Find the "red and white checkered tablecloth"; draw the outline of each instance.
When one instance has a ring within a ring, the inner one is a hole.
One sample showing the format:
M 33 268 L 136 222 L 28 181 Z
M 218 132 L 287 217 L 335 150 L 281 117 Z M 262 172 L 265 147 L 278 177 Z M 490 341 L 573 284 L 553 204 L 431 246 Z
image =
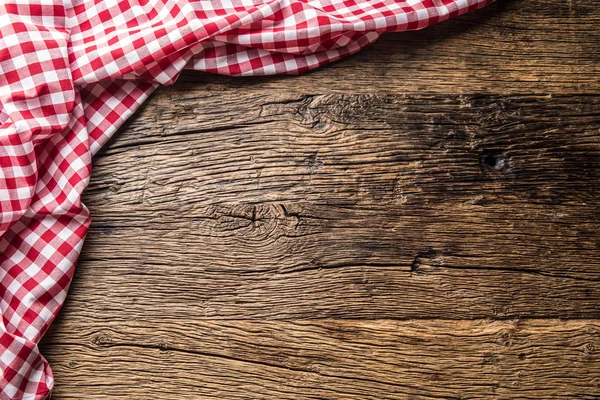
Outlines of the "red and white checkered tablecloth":
M 54 383 L 51 369 L 38 349 L 38 343 L 64 302 L 90 221 L 90 214 L 79 198 L 89 182 L 92 157 L 158 86 L 173 83 L 183 68 L 230 75 L 298 74 L 349 55 L 372 43 L 384 32 L 419 29 L 484 6 L 493 0 L 267 0 L 0 0 L 0 306 L 2 313 L 0 324 L 0 399 L 43 399 L 48 397 Z

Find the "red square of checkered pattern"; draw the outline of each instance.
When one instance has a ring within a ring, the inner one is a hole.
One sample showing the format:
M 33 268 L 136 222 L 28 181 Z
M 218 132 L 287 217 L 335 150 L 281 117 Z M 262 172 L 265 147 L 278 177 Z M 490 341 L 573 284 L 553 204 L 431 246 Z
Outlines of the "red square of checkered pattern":
M 385 0 L 367 1 L 345 0 L 78 0 L 3 0 L 0 4 L 0 280 L 0 399 L 45 399 L 53 387 L 52 371 L 38 349 L 37 344 L 63 304 L 90 221 L 88 210 L 81 202 L 81 194 L 89 182 L 92 157 L 160 84 L 172 84 L 183 68 L 230 75 L 298 74 L 347 56 L 372 43 L 384 32 L 419 29 L 484 6 L 492 0 Z

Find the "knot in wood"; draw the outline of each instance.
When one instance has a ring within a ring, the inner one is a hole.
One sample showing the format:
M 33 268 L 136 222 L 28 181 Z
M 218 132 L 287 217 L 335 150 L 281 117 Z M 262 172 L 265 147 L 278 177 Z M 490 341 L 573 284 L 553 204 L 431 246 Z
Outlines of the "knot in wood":
M 499 150 L 490 150 L 483 150 L 480 155 L 480 164 L 481 168 L 484 173 L 503 173 L 508 171 L 509 167 L 509 159 L 505 151 Z

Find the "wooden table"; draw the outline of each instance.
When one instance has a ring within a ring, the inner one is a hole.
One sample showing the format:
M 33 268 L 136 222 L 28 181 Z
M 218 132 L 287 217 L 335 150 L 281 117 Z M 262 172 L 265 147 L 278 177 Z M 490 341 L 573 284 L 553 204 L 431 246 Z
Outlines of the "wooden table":
M 600 384 L 600 0 L 500 0 L 488 8 L 419 32 L 392 34 L 353 57 L 301 77 L 241 79 L 186 72 L 173 87 L 160 89 L 95 160 L 93 179 L 84 197 L 94 219 L 66 306 L 41 345 L 56 374 L 55 399 L 336 399 L 599 398 Z

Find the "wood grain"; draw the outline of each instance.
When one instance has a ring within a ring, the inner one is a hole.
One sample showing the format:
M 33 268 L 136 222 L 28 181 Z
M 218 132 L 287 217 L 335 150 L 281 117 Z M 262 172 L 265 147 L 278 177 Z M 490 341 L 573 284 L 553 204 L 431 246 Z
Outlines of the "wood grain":
M 590 399 L 600 397 L 598 351 L 600 313 L 600 1 L 499 0 L 488 8 L 421 31 L 390 35 L 351 58 L 303 76 L 244 79 L 185 72 L 174 87 L 160 89 L 95 159 L 92 181 L 83 199 L 92 212 L 93 221 L 65 308 L 41 344 L 58 380 L 53 399 L 404 399 L 471 398 Z
M 93 399 L 114 399 L 126 394 L 129 399 L 165 398 L 191 399 L 443 399 L 509 398 L 532 399 L 576 398 L 589 399 L 600 397 L 600 364 L 598 355 L 600 324 L 595 320 L 561 321 L 557 320 L 479 321 L 303 320 L 281 321 L 205 321 L 166 315 L 162 320 L 151 319 L 123 322 L 101 316 L 95 319 L 68 318 L 59 322 L 52 340 L 45 349 L 59 383 L 55 395 L 62 399 L 79 399 L 80 393 L 86 393 Z
M 600 96 L 520 97 L 360 95 L 294 96 L 259 93 L 203 97 L 195 91 L 170 90 L 149 104 L 116 142 L 96 160 L 96 172 L 85 199 L 95 218 L 71 297 L 75 300 L 95 299 L 85 311 L 107 313 L 104 297 L 109 292 L 116 311 L 134 318 L 149 313 L 158 316 L 165 310 L 151 308 L 157 295 L 172 312 L 215 318 L 428 318 L 597 317 L 600 297 L 599 223 Z M 132 283 L 119 286 L 125 275 Z
M 248 79 L 236 79 L 186 71 L 180 79 L 180 83 L 201 83 L 206 90 L 230 90 L 245 89 L 259 85 L 266 89 L 277 89 L 302 93 L 410 93 L 467 94 L 478 93 L 513 94 L 550 93 L 554 94 L 577 93 L 598 93 L 600 86 L 600 47 L 597 40 L 600 35 L 600 0 L 499 0 L 483 9 L 420 31 L 389 34 L 374 44 L 348 59 L 299 77 L 291 85 L 288 77 Z

